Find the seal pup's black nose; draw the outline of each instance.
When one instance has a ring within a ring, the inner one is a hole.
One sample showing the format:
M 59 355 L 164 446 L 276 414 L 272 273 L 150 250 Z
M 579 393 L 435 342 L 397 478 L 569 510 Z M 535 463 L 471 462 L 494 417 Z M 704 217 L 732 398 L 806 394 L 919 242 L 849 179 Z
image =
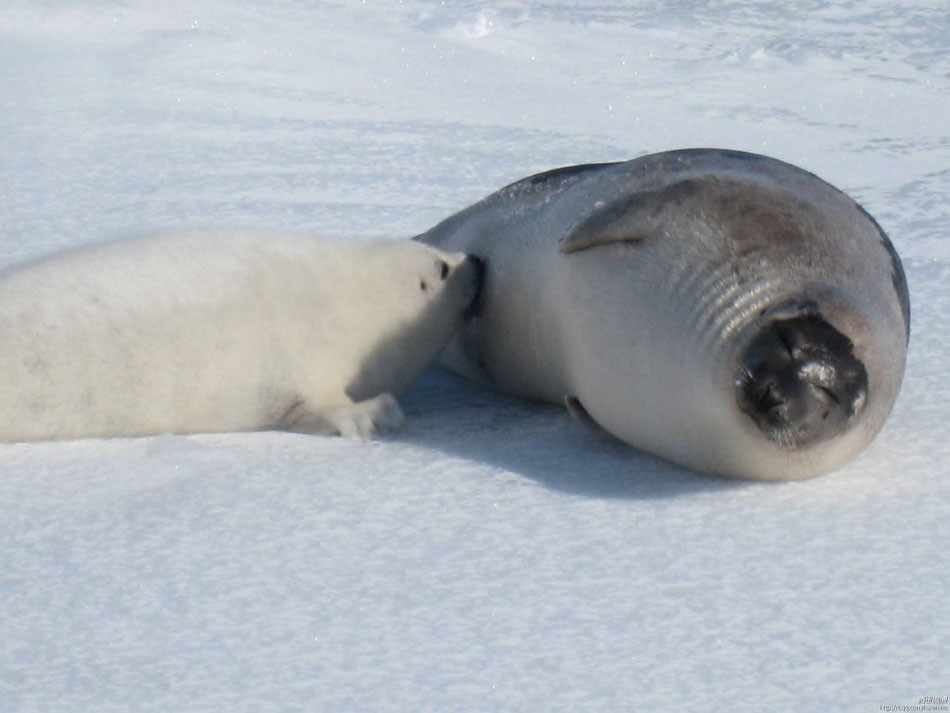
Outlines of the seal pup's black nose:
M 473 255 L 468 255 L 465 260 L 473 266 L 475 293 L 471 302 L 470 302 L 463 315 L 466 320 L 474 318 L 480 315 L 483 309 L 483 298 L 486 269 L 484 260 Z
M 737 403 L 767 437 L 787 450 L 797 450 L 831 438 L 845 430 L 852 419 L 862 411 L 867 399 L 868 382 L 865 367 L 854 354 L 852 342 L 819 315 L 809 313 L 783 319 L 777 319 L 766 324 L 750 342 L 743 356 L 736 380 Z

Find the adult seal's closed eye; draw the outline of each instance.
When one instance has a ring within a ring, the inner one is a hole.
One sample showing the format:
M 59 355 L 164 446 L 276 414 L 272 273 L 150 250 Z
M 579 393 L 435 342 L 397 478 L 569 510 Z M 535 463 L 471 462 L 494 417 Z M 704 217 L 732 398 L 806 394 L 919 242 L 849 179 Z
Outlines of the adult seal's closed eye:
M 479 260 L 403 240 L 349 244 L 300 235 L 261 233 L 193 233 L 160 236 L 80 248 L 0 272 L 0 441 L 277 429 L 362 437 L 399 427 L 404 418 L 392 394 L 404 390 L 438 353 L 478 303 L 481 270 Z
M 827 472 L 859 453 L 881 428 L 897 396 L 903 375 L 910 324 L 909 293 L 900 260 L 883 230 L 855 201 L 809 172 L 766 156 L 715 149 L 690 149 L 650 155 L 626 162 L 565 167 L 520 180 L 448 219 L 416 238 L 438 247 L 478 255 L 487 263 L 482 315 L 461 329 L 441 357 L 447 367 L 513 394 L 562 403 L 629 444 L 700 471 L 761 480 L 801 479 Z

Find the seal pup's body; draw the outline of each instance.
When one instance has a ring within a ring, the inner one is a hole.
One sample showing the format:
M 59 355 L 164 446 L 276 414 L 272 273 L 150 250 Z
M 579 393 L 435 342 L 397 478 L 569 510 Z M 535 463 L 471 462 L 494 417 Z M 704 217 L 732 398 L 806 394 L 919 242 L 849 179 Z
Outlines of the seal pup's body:
M 764 480 L 800 479 L 826 472 L 859 452 L 881 427 L 897 395 L 903 372 L 909 328 L 908 290 L 899 259 L 884 232 L 856 202 L 810 173 L 762 155 L 698 148 L 652 155 L 622 163 L 575 166 L 546 172 L 516 182 L 418 236 L 423 243 L 476 255 L 487 263 L 482 315 L 459 331 L 441 358 L 448 367 L 510 393 L 567 405 L 629 444 L 700 471 Z
M 0 272 L 0 439 L 7 441 L 277 429 L 362 436 L 400 426 L 403 416 L 391 394 L 404 390 L 435 356 L 458 327 L 477 294 L 476 262 L 404 240 L 349 244 L 300 235 L 193 233 L 158 236 L 79 248 Z

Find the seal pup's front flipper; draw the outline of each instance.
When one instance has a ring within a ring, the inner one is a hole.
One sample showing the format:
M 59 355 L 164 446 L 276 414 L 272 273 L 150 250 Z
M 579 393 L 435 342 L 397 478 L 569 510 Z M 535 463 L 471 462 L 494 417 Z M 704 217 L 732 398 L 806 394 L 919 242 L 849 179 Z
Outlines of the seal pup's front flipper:
M 302 402 L 298 402 L 288 412 L 279 425 L 282 429 L 294 432 L 321 435 L 338 435 L 359 440 L 364 440 L 375 434 L 397 431 L 404 425 L 405 417 L 395 398 L 386 392 L 373 398 L 353 403 L 333 409 L 317 412 L 308 410 Z

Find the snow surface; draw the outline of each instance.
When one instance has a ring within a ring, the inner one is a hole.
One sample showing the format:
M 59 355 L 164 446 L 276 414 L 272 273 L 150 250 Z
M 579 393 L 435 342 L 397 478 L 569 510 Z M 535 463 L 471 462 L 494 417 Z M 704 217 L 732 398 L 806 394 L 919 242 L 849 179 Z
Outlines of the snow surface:
M 692 0 L 553 2 L 447 0 L 108 2 L 7 0 L 0 16 L 0 261 L 7 263 L 75 244 L 166 227 L 243 226 L 310 229 L 355 238 L 410 236 L 519 176 L 563 164 L 623 159 L 680 146 L 721 146 L 767 153 L 803 166 L 850 192 L 878 218 L 904 257 L 913 298 L 913 334 L 906 383 L 894 413 L 878 439 L 852 465 L 813 481 L 780 485 L 739 483 L 699 476 L 586 433 L 561 409 L 515 401 L 432 370 L 402 399 L 411 421 L 406 432 L 370 443 L 269 433 L 0 446 L 0 711 L 871 711 L 950 693 L 950 385 L 950 240 L 950 8 L 945 0 L 753 2 Z

